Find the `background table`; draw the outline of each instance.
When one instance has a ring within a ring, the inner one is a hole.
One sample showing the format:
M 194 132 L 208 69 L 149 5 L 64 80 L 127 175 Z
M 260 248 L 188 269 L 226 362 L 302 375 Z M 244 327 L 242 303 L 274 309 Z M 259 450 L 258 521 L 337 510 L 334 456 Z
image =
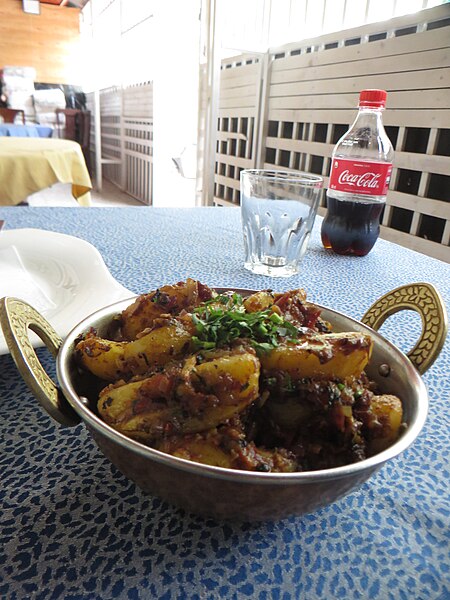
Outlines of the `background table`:
M 16 124 L 0 123 L 0 137 L 37 137 L 48 138 L 52 137 L 53 132 L 53 128 L 51 127 L 39 125 L 26 125 Z
M 0 137 L 0 205 L 15 205 L 24 201 L 29 195 L 51 186 L 56 183 L 72 183 L 72 194 L 79 204 L 85 206 L 90 206 L 90 191 L 92 187 L 90 178 L 80 146 L 75 142 L 66 140 L 19 137 Z
M 225 523 L 190 515 L 143 493 L 127 480 L 101 455 L 83 426 L 64 430 L 55 425 L 30 395 L 9 356 L 0 356 L 1 439 L 0 597 L 10 599 L 37 598 L 103 599 L 214 599 L 218 598 L 297 599 L 445 600 L 450 597 L 449 400 L 449 343 L 424 378 L 430 393 L 430 413 L 423 431 L 414 445 L 349 496 L 312 514 L 267 524 Z M 421 281 L 435 283 L 450 306 L 450 266 L 381 240 L 365 258 L 339 257 L 322 249 L 316 226 L 301 274 L 287 280 L 275 280 L 249 274 L 242 266 L 243 250 L 239 211 L 231 208 L 189 209 L 117 208 L 67 209 L 23 208 L 0 208 L 0 219 L 5 219 L 7 228 L 36 227 L 78 236 L 96 245 L 116 279 L 136 294 L 192 276 L 210 285 L 283 289 L 305 286 L 310 299 L 359 318 L 380 295 L 402 284 Z M 418 325 L 415 318 L 397 315 L 386 323 L 385 334 L 407 349 L 413 345 Z M 50 371 L 53 363 L 46 350 L 38 350 L 41 360 Z

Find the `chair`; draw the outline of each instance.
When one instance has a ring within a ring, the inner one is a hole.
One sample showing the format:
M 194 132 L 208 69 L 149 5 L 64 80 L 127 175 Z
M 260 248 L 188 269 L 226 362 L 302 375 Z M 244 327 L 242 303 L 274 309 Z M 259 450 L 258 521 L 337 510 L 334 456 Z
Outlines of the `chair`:
M 0 108 L 0 117 L 2 117 L 4 122 L 7 123 L 14 123 L 17 116 L 17 115 L 21 115 L 23 125 L 24 123 L 25 125 L 25 114 L 24 110 L 20 109 L 4 108 Z
M 77 142 L 81 146 L 88 170 L 91 172 L 90 165 L 90 111 L 84 111 L 77 109 L 56 109 L 56 117 L 58 129 L 63 125 L 62 115 L 64 115 L 65 125 L 65 131 L 64 138 Z

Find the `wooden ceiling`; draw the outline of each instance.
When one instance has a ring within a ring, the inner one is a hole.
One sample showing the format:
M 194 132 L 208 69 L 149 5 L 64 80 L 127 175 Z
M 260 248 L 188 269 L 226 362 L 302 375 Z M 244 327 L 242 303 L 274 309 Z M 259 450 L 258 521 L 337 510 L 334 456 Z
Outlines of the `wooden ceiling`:
M 41 5 L 42 4 L 50 4 L 54 5 L 70 7 L 74 8 L 82 8 L 87 4 L 88 0 L 40 0 Z

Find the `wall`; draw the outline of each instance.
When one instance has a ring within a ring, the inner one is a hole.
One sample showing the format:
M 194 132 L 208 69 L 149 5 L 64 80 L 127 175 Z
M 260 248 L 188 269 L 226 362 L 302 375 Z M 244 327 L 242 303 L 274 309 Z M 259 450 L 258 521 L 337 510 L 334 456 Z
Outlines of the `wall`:
M 0 68 L 7 66 L 30 66 L 35 68 L 37 73 L 36 81 L 43 83 L 57 83 L 80 84 L 81 70 L 77 60 L 79 40 L 79 9 L 41 4 L 41 15 L 31 15 L 23 12 L 21 0 L 0 0 Z

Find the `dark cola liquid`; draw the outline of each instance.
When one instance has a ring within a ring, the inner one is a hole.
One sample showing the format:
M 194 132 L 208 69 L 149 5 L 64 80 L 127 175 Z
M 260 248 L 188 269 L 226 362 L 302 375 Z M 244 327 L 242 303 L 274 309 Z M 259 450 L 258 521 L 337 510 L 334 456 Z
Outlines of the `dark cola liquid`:
M 324 247 L 332 249 L 336 254 L 363 256 L 367 255 L 375 244 L 380 232 L 380 217 L 385 202 L 366 202 L 342 200 L 327 196 L 328 212 L 322 224 L 321 234 Z

